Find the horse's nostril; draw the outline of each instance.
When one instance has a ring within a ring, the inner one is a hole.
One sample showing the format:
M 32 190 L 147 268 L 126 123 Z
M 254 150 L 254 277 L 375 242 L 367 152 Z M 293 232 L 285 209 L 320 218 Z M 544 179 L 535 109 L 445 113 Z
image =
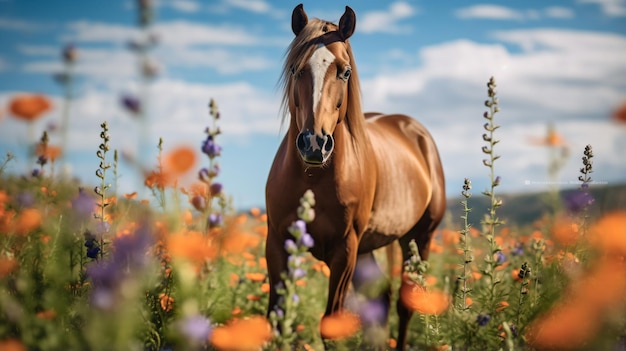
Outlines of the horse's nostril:
M 324 150 L 327 152 L 331 152 L 333 149 L 334 145 L 334 141 L 332 135 L 326 135 L 326 141 L 324 145 Z
M 300 133 L 297 138 L 297 146 L 299 150 L 306 150 L 308 147 L 308 139 L 304 134 L 306 133 Z

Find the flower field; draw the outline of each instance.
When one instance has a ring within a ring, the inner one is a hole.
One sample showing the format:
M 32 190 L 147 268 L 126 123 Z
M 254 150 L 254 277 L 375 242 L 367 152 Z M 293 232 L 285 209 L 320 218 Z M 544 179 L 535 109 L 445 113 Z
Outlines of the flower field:
M 336 349 L 369 349 L 372 344 L 395 348 L 394 329 L 397 317 L 391 312 L 389 331 L 382 326 L 363 334 L 360 326 L 384 319 L 384 310 L 364 296 L 350 296 L 347 313 L 322 318 L 329 268 L 306 253 L 315 244 L 305 227 L 315 217 L 315 193 L 303 194 L 298 220 L 290 230 L 294 237 L 284 244 L 291 257 L 281 307 L 266 316 L 269 288 L 264 251 L 267 218 L 258 207 L 238 213 L 233 210 L 226 191 L 219 182 L 219 110 L 213 100 L 208 107 L 213 120 L 200 147 L 206 158 L 205 167 L 197 167 L 193 151 L 183 148 L 164 152 L 159 140 L 159 158 L 152 170 L 144 170 L 145 184 L 152 196 L 141 200 L 136 192 L 120 194 L 116 191 L 118 157 L 106 121 L 101 124 L 100 144 L 94 152 L 95 185 L 78 185 L 54 174 L 54 164 L 61 154 L 44 133 L 33 149 L 33 171 L 27 175 L 12 175 L 5 172 L 14 158 L 9 152 L 0 165 L 0 345 L 3 350 L 174 350 L 291 349 L 314 350 L 326 347 Z M 483 153 L 486 174 L 491 176 L 491 187 L 479 195 L 488 197 L 490 205 L 479 224 L 468 221 L 474 197 L 469 179 L 460 188 L 463 212 L 450 214 L 433 239 L 429 262 L 420 260 L 415 246 L 413 259 L 400 263 L 398 249 L 377 253 L 387 270 L 396 298 L 416 312 L 410 327 L 409 348 L 446 350 L 523 349 L 607 349 L 624 346 L 626 321 L 626 211 L 612 211 L 591 217 L 594 199 L 588 191 L 593 171 L 593 147 L 583 149 L 579 191 L 565 199 L 550 197 L 554 202 L 539 221 L 509 225 L 497 215 L 503 203 L 496 193 L 500 180 L 496 175 L 496 115 L 499 111 L 493 78 L 489 83 Z M 9 111 L 19 118 L 35 118 L 50 108 L 45 96 L 15 97 Z M 178 178 L 190 171 L 198 174 L 196 182 L 186 187 L 178 186 Z M 372 286 L 385 286 L 386 282 L 372 281 Z
M 131 156 L 122 154 L 106 120 L 99 122 L 98 146 L 93 149 L 93 179 L 80 184 L 59 170 L 71 123 L 69 112 L 73 88 L 73 66 L 80 56 L 78 49 L 70 45 L 60 51 L 65 71 L 54 77 L 64 92 L 66 106 L 53 106 L 51 98 L 41 94 L 21 94 L 10 98 L 5 118 L 18 118 L 29 125 L 28 144 L 31 169 L 26 173 L 12 172 L 15 154 L 0 155 L 0 350 L 324 350 L 355 350 L 396 349 L 397 328 L 396 303 L 402 303 L 415 312 L 409 328 L 409 350 L 624 350 L 626 346 L 626 209 L 607 209 L 592 195 L 594 164 L 593 145 L 577 151 L 581 159 L 578 189 L 563 197 L 555 189 L 543 198 L 547 207 L 538 220 L 517 223 L 499 214 L 507 204 L 499 193 L 497 116 L 500 111 L 494 77 L 487 82 L 486 112 L 474 121 L 484 125 L 483 168 L 490 187 L 474 190 L 470 178 L 458 186 L 458 194 L 448 194 L 450 202 L 461 203 L 461 211 L 449 211 L 432 240 L 429 260 L 421 260 L 415 243 L 411 243 L 412 257 L 404 263 L 397 244 L 375 253 L 387 277 L 370 279 L 362 293 L 351 292 L 344 312 L 324 317 L 330 269 L 307 252 L 316 244 L 306 225 L 316 218 L 315 198 L 325 194 L 303 193 L 299 208 L 292 209 L 300 218 L 288 229 L 293 236 L 283 245 L 289 257 L 284 286 L 279 287 L 280 307 L 268 312 L 269 284 L 265 246 L 268 219 L 261 208 L 238 210 L 220 180 L 220 112 L 216 100 L 208 102 L 209 127 L 197 138 L 198 151 L 187 147 L 165 149 L 163 139 L 153 141 L 159 152 L 154 164 L 144 166 Z M 148 55 L 157 42 L 146 30 L 152 19 L 148 1 L 139 1 L 140 25 L 146 37 L 128 46 L 139 59 L 141 82 L 147 86 L 158 73 Z M 536 143 L 550 152 L 550 176 L 560 171 L 563 141 L 553 128 Z M 119 162 L 130 162 L 144 181 L 141 189 L 128 193 L 119 191 Z M 61 127 L 34 135 L 33 122 L 54 109 L 63 109 Z M 149 122 L 143 103 L 137 96 L 123 96 L 119 102 L 142 126 Z M 380 322 L 387 318 L 386 308 L 374 299 L 391 287 L 392 301 L 387 326 Z M 151 144 L 148 136 L 140 135 L 139 146 Z M 476 198 L 488 199 L 488 207 L 475 205 Z M 614 115 L 623 123 L 624 107 Z

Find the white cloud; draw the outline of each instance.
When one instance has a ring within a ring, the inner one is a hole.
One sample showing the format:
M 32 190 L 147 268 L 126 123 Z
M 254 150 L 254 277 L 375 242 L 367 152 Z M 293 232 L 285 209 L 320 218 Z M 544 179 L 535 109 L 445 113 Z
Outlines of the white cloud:
M 272 9 L 271 5 L 267 2 L 263 0 L 226 0 L 225 3 L 229 6 L 249 11 L 259 13 L 268 13 Z
M 553 6 L 544 9 L 544 13 L 546 17 L 550 18 L 565 19 L 570 19 L 575 17 L 575 13 L 572 9 L 565 7 Z
M 578 0 L 579 3 L 588 4 L 586 3 L 597 4 L 601 7 L 602 12 L 606 15 L 612 17 L 622 17 L 626 16 L 626 0 Z
M 626 167 L 622 156 L 625 136 L 625 129 L 616 128 L 609 121 L 611 111 L 622 102 L 626 94 L 626 65 L 626 37 L 609 33 L 544 29 L 532 30 L 500 31 L 492 34 L 500 43 L 482 44 L 467 40 L 458 40 L 425 47 L 419 53 L 420 64 L 402 68 L 399 73 L 386 72 L 362 81 L 365 110 L 407 113 L 422 121 L 431 131 L 439 145 L 449 185 L 456 184 L 455 189 L 460 188 L 464 177 L 471 177 L 479 192 L 486 187 L 487 169 L 481 166 L 482 130 L 486 82 L 491 75 L 496 76 L 501 112 L 495 117 L 502 127 L 496 132 L 501 142 L 496 148 L 502 159 L 498 161 L 497 172 L 503 179 L 503 191 L 540 191 L 546 188 L 535 184 L 532 189 L 525 185 L 524 180 L 547 181 L 547 150 L 529 144 L 529 138 L 545 136 L 547 122 L 553 123 L 569 144 L 571 156 L 561 176 L 565 181 L 575 181 L 580 161 L 579 155 L 586 144 L 592 144 L 597 155 L 602 155 L 602 160 L 597 159 L 596 167 L 604 172 L 596 180 L 610 182 L 625 181 Z M 523 46 L 522 52 L 510 51 L 503 43 Z
M 398 33 L 410 31 L 410 27 L 399 24 L 401 20 L 408 18 L 414 15 L 416 11 L 409 3 L 401 1 L 392 3 L 386 11 L 373 11 L 365 13 L 359 19 L 357 16 L 357 24 L 358 30 L 364 33 L 386 32 L 387 33 Z
M 186 13 L 191 13 L 198 12 L 200 8 L 200 4 L 196 1 L 192 0 L 167 0 L 160 3 L 164 6 L 168 6 L 178 11 Z
M 518 11 L 504 6 L 481 4 L 459 9 L 456 12 L 456 16 L 463 19 L 473 19 L 477 18 L 484 19 L 509 20 L 509 19 L 520 20 L 525 17 L 523 13 Z
M 157 51 L 157 56 L 165 62 L 168 66 L 209 67 L 215 69 L 218 73 L 225 74 L 230 74 L 267 69 L 278 64 L 261 55 L 252 53 L 243 54 L 235 52 L 231 50 L 222 49 L 218 48 L 214 49 L 203 49 L 185 48 L 183 49 L 171 50 L 165 49 Z
M 575 14 L 571 8 L 555 6 L 545 8 L 542 10 L 530 9 L 520 10 L 500 5 L 484 4 L 480 4 L 459 9 L 455 11 L 456 17 L 463 19 L 479 19 L 502 20 L 514 20 L 518 21 L 533 20 L 538 20 L 543 18 L 566 19 L 570 19 L 575 17 Z
M 21 20 L 13 18 L 0 17 L 0 30 L 8 30 L 24 32 L 29 32 L 36 31 L 42 29 L 41 25 L 37 23 L 29 21 Z
M 34 45 L 20 44 L 17 48 L 18 51 L 23 54 L 29 56 L 51 56 L 60 55 L 59 47 L 51 45 Z

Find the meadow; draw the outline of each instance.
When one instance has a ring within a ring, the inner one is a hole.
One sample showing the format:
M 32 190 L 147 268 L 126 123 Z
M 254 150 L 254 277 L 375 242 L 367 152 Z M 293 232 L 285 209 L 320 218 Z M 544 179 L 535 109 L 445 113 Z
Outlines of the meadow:
M 360 325 L 383 318 L 380 307 L 353 293 L 348 300 L 348 312 L 322 319 L 327 293 L 328 266 L 312 258 L 307 250 L 314 244 L 305 226 L 315 215 L 315 197 L 324 194 L 302 193 L 301 207 L 292 209 L 301 218 L 290 228 L 293 238 L 284 244 L 291 257 L 279 309 L 266 316 L 269 287 L 265 254 L 266 217 L 261 208 L 238 210 L 220 181 L 220 113 L 216 100 L 207 103 L 211 123 L 198 139 L 203 160 L 196 160 L 196 151 L 185 147 L 165 151 L 163 139 L 153 141 L 160 154 L 150 167 L 135 167 L 145 181 L 136 192 L 122 193 L 118 188 L 120 162 L 137 162 L 120 154 L 106 120 L 99 122 L 98 146 L 93 151 L 93 179 L 82 184 L 57 170 L 67 144 L 52 145 L 49 133 L 67 133 L 72 123 L 66 109 L 60 130 L 43 132 L 29 147 L 32 170 L 27 173 L 10 172 L 16 157 L 10 152 L 0 157 L 0 350 L 324 350 L 367 350 L 382 342 L 389 349 L 396 349 L 396 318 L 393 305 L 388 326 L 362 332 Z M 475 190 L 469 178 L 449 198 L 461 205 L 450 211 L 432 241 L 429 261 L 421 261 L 417 255 L 402 263 L 398 250 L 377 252 L 391 283 L 394 304 L 397 299 L 415 311 L 409 331 L 409 350 L 623 350 L 626 345 L 626 211 L 605 208 L 593 195 L 593 145 L 580 150 L 579 188 L 562 197 L 557 188 L 540 198 L 545 205 L 537 220 L 513 222 L 501 214 L 507 205 L 499 191 L 497 117 L 500 112 L 495 78 L 487 79 L 485 113 L 474 121 L 484 125 L 483 165 L 489 188 Z M 49 96 L 26 94 L 14 96 L 7 107 L 9 117 L 32 123 L 52 109 Z M 62 48 L 62 59 L 68 70 L 57 78 L 69 104 L 72 87 L 72 66 L 79 57 L 76 47 Z M 550 176 L 560 171 L 560 136 L 553 130 L 540 143 L 551 156 Z M 147 119 L 137 98 L 124 97 L 120 103 L 143 124 Z M 140 73 L 148 85 L 155 74 L 146 61 Z M 147 58 L 151 43 L 130 48 L 141 58 Z M 385 288 L 386 282 L 372 281 L 372 295 Z M 193 173 L 195 181 L 184 185 L 179 180 Z M 522 212 L 526 209 L 507 208 L 507 213 Z

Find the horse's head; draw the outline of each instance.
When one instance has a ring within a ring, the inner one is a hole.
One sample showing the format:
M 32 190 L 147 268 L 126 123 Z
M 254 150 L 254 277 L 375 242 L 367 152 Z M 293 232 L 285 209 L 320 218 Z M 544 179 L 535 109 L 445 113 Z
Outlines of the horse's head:
M 334 148 L 333 133 L 338 123 L 342 122 L 347 113 L 348 85 L 353 69 L 351 59 L 352 54 L 347 40 L 354 32 L 356 20 L 355 12 L 348 6 L 337 25 L 317 19 L 309 21 L 301 3 L 292 12 L 292 30 L 296 36 L 290 48 L 285 69 L 290 77 L 286 77 L 286 104 L 299 133 L 295 141 L 298 150 L 304 162 L 310 165 L 323 165 L 330 157 Z

